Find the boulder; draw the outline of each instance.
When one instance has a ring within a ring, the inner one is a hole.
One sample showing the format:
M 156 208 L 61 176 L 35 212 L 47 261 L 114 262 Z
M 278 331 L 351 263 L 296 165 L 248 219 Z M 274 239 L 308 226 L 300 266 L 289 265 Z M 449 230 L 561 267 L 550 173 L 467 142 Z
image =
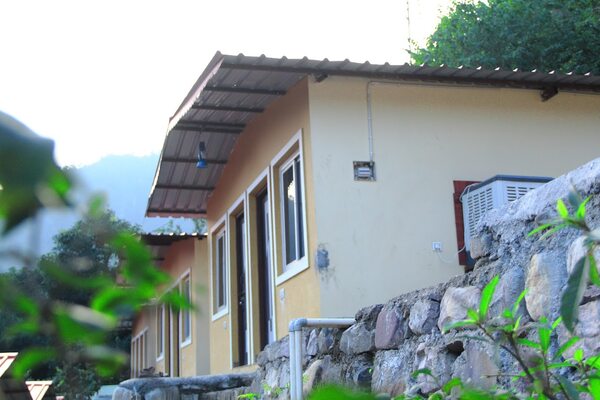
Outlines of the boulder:
M 407 340 L 399 350 L 394 350 L 380 351 L 376 353 L 374 361 L 372 379 L 371 390 L 375 393 L 379 394 L 384 393 L 393 396 L 401 395 L 408 388 L 411 375 L 414 370 L 413 365 L 415 348 L 413 343 Z
M 378 316 L 375 329 L 375 345 L 377 349 L 389 349 L 397 347 L 406 338 L 410 335 L 407 318 L 406 317 L 400 308 L 395 306 L 391 303 L 389 306 L 387 305 L 382 309 Z
M 358 354 L 375 350 L 375 334 L 374 330 L 370 330 L 366 322 L 360 322 L 353 325 L 344 332 L 341 337 L 340 346 L 341 351 L 347 354 Z
M 442 299 L 440 306 L 440 315 L 438 321 L 438 328 L 443 332 L 444 328 L 450 324 L 467 318 L 467 309 L 476 309 L 480 299 L 480 289 L 474 286 L 467 286 L 469 287 L 456 288 L 452 287 L 447 289 Z
M 315 356 L 318 352 L 318 336 L 319 332 L 318 329 L 314 329 L 312 330 L 311 330 L 309 335 L 305 353 L 306 355 L 311 357 Z
M 492 236 L 488 233 L 483 233 L 476 236 L 471 239 L 470 246 L 470 256 L 474 259 L 478 259 L 482 257 L 486 256 L 490 254 L 492 249 Z
M 572 242 L 568 250 L 567 255 L 567 273 L 571 274 L 577 262 L 583 257 L 587 256 L 587 248 L 585 245 L 585 236 L 580 236 Z M 596 249 L 594 252 L 594 257 L 597 261 L 600 260 L 600 249 Z
M 567 278 L 567 274 L 564 254 L 557 254 L 553 252 L 542 252 L 534 255 L 531 259 L 527 272 L 525 284 L 527 291 L 525 298 L 526 308 L 532 318 L 537 321 L 544 316 L 552 320 L 558 313 L 558 309 L 560 302 L 560 295 Z
M 304 397 L 308 397 L 308 394 L 322 381 L 323 373 L 323 368 L 324 360 L 316 360 L 307 368 L 303 375 L 303 389 Z
M 575 350 L 581 348 L 584 352 L 584 356 L 589 357 L 600 353 L 600 301 L 598 300 L 579 306 L 579 311 L 578 322 L 575 328 L 575 336 L 581 338 L 577 343 L 565 352 L 564 357 L 572 357 Z M 572 336 L 561 323 L 558 329 L 559 342 L 561 345 L 567 342 Z
M 480 388 L 489 388 L 497 384 L 499 371 L 498 363 L 495 356 L 493 348 L 487 343 L 470 340 L 464 346 L 464 350 L 454 362 L 452 376 L 460 378 L 463 383 Z
M 419 299 L 411 308 L 408 324 L 412 332 L 417 335 L 425 334 L 431 332 L 436 326 L 440 312 L 440 303 L 429 299 Z
M 322 328 L 319 333 L 317 337 L 317 353 L 320 355 L 328 354 L 333 350 L 336 340 L 336 335 L 339 334 L 339 330 L 331 328 Z
M 432 346 L 430 343 L 424 342 L 418 345 L 416 351 L 414 364 L 417 370 L 422 369 L 429 369 L 434 377 L 423 374 L 419 375 L 415 378 L 418 390 L 423 394 L 428 394 L 438 389 L 440 383 L 446 382 L 451 378 L 453 363 L 456 357 L 447 351 L 446 347 L 438 346 Z

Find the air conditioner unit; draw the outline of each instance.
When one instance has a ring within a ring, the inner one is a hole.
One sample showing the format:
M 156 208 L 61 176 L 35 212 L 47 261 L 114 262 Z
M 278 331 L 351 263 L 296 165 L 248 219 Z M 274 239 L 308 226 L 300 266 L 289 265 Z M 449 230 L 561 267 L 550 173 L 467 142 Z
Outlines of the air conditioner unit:
M 472 235 L 474 234 L 477 224 L 485 213 L 490 210 L 516 200 L 523 196 L 529 191 L 538 187 L 553 179 L 546 177 L 534 177 L 501 175 L 497 175 L 482 182 L 466 188 L 461 197 L 463 211 L 464 227 L 464 239 L 466 252 L 470 252 L 470 246 Z

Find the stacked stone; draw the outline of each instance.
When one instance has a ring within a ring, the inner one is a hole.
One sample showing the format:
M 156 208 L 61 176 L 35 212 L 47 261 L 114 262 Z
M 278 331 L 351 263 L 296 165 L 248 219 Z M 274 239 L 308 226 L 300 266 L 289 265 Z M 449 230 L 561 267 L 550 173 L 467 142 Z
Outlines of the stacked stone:
M 467 309 L 478 307 L 481 289 L 497 274 L 500 278 L 490 309 L 490 315 L 499 316 L 504 309 L 510 307 L 525 288 L 527 293 L 521 307 L 522 323 L 529 324 L 545 317 L 552 321 L 557 317 L 560 299 L 570 272 L 585 251 L 583 240 L 574 229 L 562 231 L 545 240 L 528 237 L 527 233 L 554 213 L 557 198 L 565 198 L 573 187 L 584 196 L 591 195 L 592 199 L 588 205 L 587 223 L 592 227 L 600 227 L 600 158 L 553 181 L 500 209 L 490 212 L 478 227 L 478 235 L 471 243 L 471 256 L 477 261 L 474 270 L 440 285 L 400 296 L 385 304 L 367 307 L 356 314 L 356 323 L 341 334 L 323 335 L 323 330 L 309 330 L 305 336 L 305 393 L 325 381 L 367 388 L 377 393 L 400 394 L 408 390 L 425 394 L 437 389 L 442 383 L 456 376 L 473 385 L 484 386 L 510 384 L 500 376 L 517 371 L 516 361 L 495 346 L 473 338 L 477 331 L 441 333 L 447 324 L 467 318 Z M 583 339 L 566 355 L 571 355 L 578 348 L 583 348 L 586 356 L 600 352 L 600 289 L 589 287 L 579 308 L 579 321 L 574 332 Z M 289 380 L 288 346 L 285 340 L 271 346 L 278 351 L 268 349 L 259 359 L 260 368 L 258 378 L 285 386 Z M 571 335 L 564 329 L 559 329 L 557 338 L 553 338 L 555 346 L 566 342 Z M 438 380 L 425 375 L 413 376 L 413 371 L 428 368 Z

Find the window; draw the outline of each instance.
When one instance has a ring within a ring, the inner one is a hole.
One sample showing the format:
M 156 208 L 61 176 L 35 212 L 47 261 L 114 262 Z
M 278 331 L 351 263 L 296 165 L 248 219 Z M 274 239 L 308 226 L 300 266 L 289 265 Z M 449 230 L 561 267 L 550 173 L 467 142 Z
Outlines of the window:
M 215 299 L 216 307 L 216 311 L 220 311 L 226 308 L 226 254 L 225 231 L 224 229 L 216 236 L 215 255 L 215 282 L 216 294 Z
M 281 224 L 283 256 L 283 268 L 284 272 L 288 270 L 290 265 L 296 261 L 301 259 L 305 256 L 304 231 L 303 199 L 301 162 L 299 154 L 295 154 L 285 163 L 279 169 L 280 192 Z
M 164 334 L 165 328 L 164 324 L 165 318 L 165 305 L 163 304 L 157 308 L 156 312 L 157 336 L 157 355 L 158 355 L 157 359 L 161 359 L 164 355 Z
M 182 346 L 187 344 L 191 342 L 191 310 L 189 308 L 180 310 L 180 329 L 181 335 L 180 337 Z M 181 291 L 182 295 L 190 305 L 191 304 L 190 281 L 189 274 L 182 280 L 181 287 Z

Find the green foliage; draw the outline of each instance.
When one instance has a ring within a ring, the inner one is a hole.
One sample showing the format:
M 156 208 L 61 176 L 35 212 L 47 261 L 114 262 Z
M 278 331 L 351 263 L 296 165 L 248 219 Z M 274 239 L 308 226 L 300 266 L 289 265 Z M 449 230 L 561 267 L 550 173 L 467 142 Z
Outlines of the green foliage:
M 527 326 L 522 326 L 519 311 L 525 292 L 521 294 L 512 306 L 502 311 L 501 315 L 489 316 L 489 309 L 499 278 L 495 276 L 482 291 L 478 310 L 469 310 L 467 319 L 448 325 L 444 331 L 460 328 L 469 329 L 463 337 L 468 340 L 483 341 L 493 348 L 498 348 L 510 355 L 519 369 L 518 374 L 502 376 L 511 382 L 509 387 L 492 386 L 488 388 L 474 387 L 456 377 L 442 383 L 429 369 L 421 369 L 413 372 L 413 378 L 423 375 L 429 376 L 439 389 L 427 394 L 419 394 L 408 388 L 405 394 L 395 397 L 396 400 L 487 399 L 562 399 L 573 400 L 584 398 L 600 399 L 600 354 L 586 358 L 582 349 L 575 350 L 572 357 L 566 357 L 567 351 L 577 344 L 579 339 L 575 336 L 559 347 L 554 344 L 557 329 L 562 322 L 560 318 L 551 324 L 544 318 Z M 309 399 L 362 399 L 367 400 L 380 398 L 371 394 L 333 386 L 318 387 L 311 395 Z
M 600 74 L 600 22 L 600 5 L 597 0 L 489 0 L 484 2 L 468 0 L 455 3 L 449 15 L 442 18 L 434 33 L 430 36 L 425 47 L 410 53 L 414 63 L 419 64 L 476 67 L 531 70 L 585 73 L 589 72 Z
M 67 204 L 67 196 L 71 187 L 70 179 L 55 163 L 53 153 L 53 141 L 36 136 L 32 131 L 18 121 L 0 111 L 0 237 L 10 231 L 25 220 L 34 216 L 38 210 L 44 207 L 55 207 Z
M 89 397 L 97 388 L 103 377 L 112 377 L 121 372 L 128 360 L 129 336 L 116 330 L 119 321 L 130 316 L 144 305 L 158 301 L 177 308 L 192 307 L 182 295 L 175 293 L 160 297 L 158 289 L 169 284 L 169 276 L 154 266 L 149 251 L 139 241 L 136 227 L 117 219 L 112 212 L 105 210 L 99 198 L 95 198 L 89 203 L 87 214 L 70 229 L 56 235 L 54 249 L 38 262 L 20 254 L 24 267 L 0 275 L 0 350 L 19 350 L 19 356 L 13 365 L 12 372 L 15 377 L 56 375 L 58 390 L 76 399 Z M 35 216 L 38 211 L 46 207 L 70 207 L 69 198 L 71 186 L 69 178 L 53 161 L 53 142 L 37 136 L 23 125 L 0 112 L 0 239 L 17 226 Z M 123 284 L 118 287 L 114 281 L 118 275 Z
M 569 206 L 564 201 L 559 199 L 556 206 L 557 217 L 530 231 L 529 236 L 544 232 L 541 238 L 545 238 L 564 228 L 573 228 L 581 232 L 585 239 L 586 252 L 585 256 L 578 260 L 568 279 L 566 288 L 562 296 L 560 310 L 565 326 L 570 332 L 574 331 L 580 305 L 586 286 L 590 283 L 600 286 L 596 262 L 594 255 L 594 250 L 600 243 L 600 230 L 591 230 L 586 221 L 586 207 L 591 197 L 583 198 L 574 190 L 569 193 L 567 199 Z

